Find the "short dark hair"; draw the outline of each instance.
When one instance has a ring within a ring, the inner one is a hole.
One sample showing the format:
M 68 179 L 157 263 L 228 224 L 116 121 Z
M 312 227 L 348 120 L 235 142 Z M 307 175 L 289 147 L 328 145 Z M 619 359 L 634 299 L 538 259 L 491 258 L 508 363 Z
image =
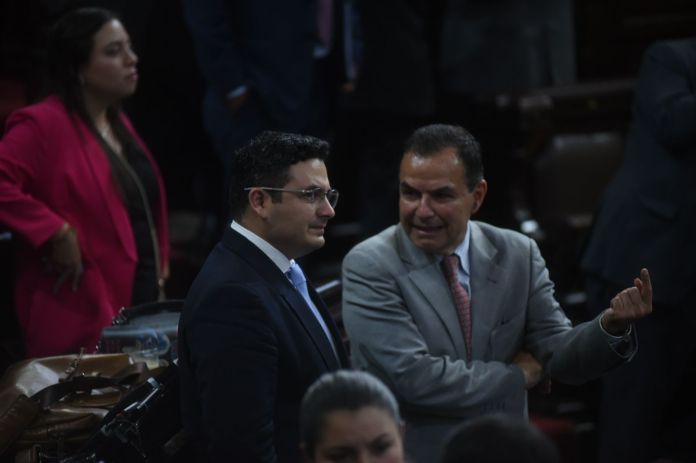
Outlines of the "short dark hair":
M 499 414 L 494 414 L 475 418 L 467 421 L 455 429 L 446 441 L 442 463 L 462 463 L 466 462 L 489 463 L 506 463 L 512 461 L 522 463 L 560 463 L 559 452 L 553 442 L 537 428 L 524 419 L 514 416 Z
M 230 187 L 229 198 L 231 215 L 235 220 L 239 220 L 246 210 L 248 203 L 248 194 L 243 188 L 262 186 L 280 188 L 286 185 L 289 180 L 289 168 L 296 163 L 312 159 L 318 159 L 325 161 L 329 155 L 329 145 L 326 141 L 307 135 L 269 131 L 264 131 L 236 151 L 231 163 L 231 172 L 229 182 Z M 269 192 L 274 201 L 280 201 L 280 192 Z
M 367 372 L 354 370 L 340 370 L 322 375 L 306 392 L 301 405 L 300 416 L 300 436 L 307 455 L 313 455 L 325 424 L 325 417 L 332 412 L 342 410 L 348 410 L 355 411 L 364 407 L 375 407 L 387 413 L 394 421 L 398 427 L 401 423 L 401 418 L 397 401 L 389 389 L 378 378 Z
M 94 38 L 98 31 L 108 22 L 115 19 L 119 19 L 115 13 L 105 8 L 76 8 L 58 19 L 49 31 L 48 50 L 49 91 L 58 95 L 69 109 L 78 113 L 84 117 L 86 111 L 82 97 L 80 77 L 80 69 L 89 62 L 94 43 Z
M 455 148 L 457 155 L 464 164 L 466 173 L 466 183 L 470 191 L 483 179 L 483 168 L 480 145 L 471 133 L 459 126 L 443 124 L 432 124 L 416 129 L 407 140 L 405 145 L 404 156 L 409 153 L 419 157 L 429 157 L 447 148 Z

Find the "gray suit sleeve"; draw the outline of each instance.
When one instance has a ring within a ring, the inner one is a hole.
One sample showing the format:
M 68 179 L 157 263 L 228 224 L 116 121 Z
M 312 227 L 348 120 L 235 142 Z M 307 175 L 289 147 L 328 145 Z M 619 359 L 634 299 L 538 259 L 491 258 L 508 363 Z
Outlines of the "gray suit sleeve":
M 530 282 L 530 294 L 528 304 L 528 312 L 525 330 L 525 346 L 544 367 L 545 371 L 553 378 L 566 384 L 579 384 L 598 377 L 631 356 L 633 352 L 621 356 L 611 345 L 609 336 L 601 329 L 598 318 L 578 325 L 570 330 L 570 323 L 554 297 L 553 284 L 550 279 L 545 263 L 535 242 L 530 240 L 531 261 Z M 635 351 L 635 337 L 632 333 L 633 349 Z
M 352 361 L 354 367 L 368 370 L 380 376 L 393 390 L 407 409 L 445 416 L 464 417 L 500 410 L 514 411 L 525 414 L 526 398 L 523 374 L 518 367 L 500 362 L 475 361 L 470 365 L 452 355 L 433 353 L 414 320 L 414 312 L 432 309 L 428 307 L 409 307 L 405 301 L 404 291 L 413 290 L 407 276 L 399 275 L 398 264 L 391 266 L 389 262 L 397 262 L 364 248 L 353 249 L 346 257 L 343 266 L 343 319 L 351 343 Z

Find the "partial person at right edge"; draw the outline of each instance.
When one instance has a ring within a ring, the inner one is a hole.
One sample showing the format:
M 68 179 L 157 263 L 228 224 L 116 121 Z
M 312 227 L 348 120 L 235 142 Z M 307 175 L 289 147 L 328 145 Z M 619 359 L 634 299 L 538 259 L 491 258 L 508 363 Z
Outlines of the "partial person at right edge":
M 601 311 L 604 298 L 629 281 L 635 265 L 648 265 L 655 281 L 655 315 L 637 322 L 636 327 L 640 337 L 640 350 L 631 361 L 604 377 L 599 432 L 599 462 L 629 461 L 638 463 L 667 458 L 690 462 L 696 460 L 696 315 L 693 305 L 696 298 L 696 142 L 696 37 L 683 40 L 658 42 L 646 50 L 640 70 L 634 100 L 632 125 L 628 134 L 623 162 L 602 197 L 581 265 L 587 274 L 588 309 L 593 313 Z

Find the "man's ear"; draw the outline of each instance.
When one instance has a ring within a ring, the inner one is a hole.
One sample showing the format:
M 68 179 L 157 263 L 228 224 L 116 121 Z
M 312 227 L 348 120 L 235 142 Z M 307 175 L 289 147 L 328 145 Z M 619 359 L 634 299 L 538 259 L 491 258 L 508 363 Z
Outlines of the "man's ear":
M 259 217 L 266 218 L 268 215 L 268 206 L 271 201 L 267 193 L 260 188 L 252 188 L 248 193 L 249 208 L 255 212 Z
M 474 201 L 473 203 L 472 214 L 476 213 L 482 205 L 486 195 L 488 187 L 485 179 L 482 179 L 476 186 L 473 191 Z

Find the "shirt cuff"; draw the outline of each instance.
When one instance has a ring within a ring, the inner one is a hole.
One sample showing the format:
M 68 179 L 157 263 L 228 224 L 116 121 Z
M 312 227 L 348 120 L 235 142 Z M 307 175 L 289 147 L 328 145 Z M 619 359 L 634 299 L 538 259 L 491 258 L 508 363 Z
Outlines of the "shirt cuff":
M 633 350 L 632 334 L 633 330 L 633 326 L 631 323 L 624 334 L 619 336 L 612 335 L 603 328 L 601 321 L 603 314 L 597 318 L 600 329 L 608 340 L 609 345 L 616 353 L 622 357 L 629 357 Z
M 241 85 L 228 93 L 227 96 L 228 99 L 237 97 L 242 95 L 247 92 L 249 86 L 245 85 Z

